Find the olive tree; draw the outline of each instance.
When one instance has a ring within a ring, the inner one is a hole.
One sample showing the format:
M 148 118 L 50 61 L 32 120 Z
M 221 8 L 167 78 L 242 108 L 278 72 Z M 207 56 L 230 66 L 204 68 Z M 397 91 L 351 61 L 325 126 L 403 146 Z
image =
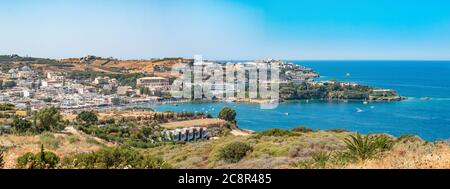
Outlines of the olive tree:
M 77 121 L 87 124 L 93 124 L 97 122 L 98 120 L 97 114 L 95 112 L 91 111 L 83 111 L 79 113 L 76 118 Z
M 53 107 L 49 107 L 51 108 L 45 108 L 37 112 L 33 115 L 33 124 L 35 128 L 38 132 L 51 131 L 57 131 L 61 130 L 65 127 L 62 123 L 62 116 L 57 108 Z
M 220 119 L 230 122 L 234 124 L 236 123 L 236 111 L 230 108 L 226 107 L 224 108 L 219 112 L 218 117 Z

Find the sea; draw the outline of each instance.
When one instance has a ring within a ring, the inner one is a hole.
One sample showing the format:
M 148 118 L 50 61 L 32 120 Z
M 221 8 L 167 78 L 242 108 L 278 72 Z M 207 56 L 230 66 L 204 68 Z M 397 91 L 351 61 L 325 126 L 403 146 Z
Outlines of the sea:
M 274 128 L 289 129 L 301 126 L 323 130 L 339 128 L 364 134 L 375 133 L 385 133 L 397 136 L 408 134 L 416 135 L 428 141 L 445 140 L 450 140 L 450 61 L 290 61 L 313 69 L 321 74 L 320 80 L 336 79 L 340 81 L 348 81 L 371 86 L 396 90 L 401 95 L 409 99 L 397 102 L 375 102 L 366 104 L 358 101 L 340 102 L 333 102 L 316 100 L 312 101 L 301 101 L 282 103 L 275 109 L 261 109 L 259 105 L 255 104 L 225 103 L 189 103 L 174 105 L 157 105 L 149 107 L 159 111 L 181 111 L 206 112 L 215 115 L 224 107 L 231 107 L 237 111 L 237 121 L 240 128 L 260 131 Z

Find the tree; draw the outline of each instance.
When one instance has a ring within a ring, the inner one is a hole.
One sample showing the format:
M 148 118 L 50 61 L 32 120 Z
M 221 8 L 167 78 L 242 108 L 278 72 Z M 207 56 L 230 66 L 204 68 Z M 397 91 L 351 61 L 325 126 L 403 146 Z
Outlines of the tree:
M 13 123 L 11 124 L 12 128 L 14 128 L 16 132 L 21 133 L 25 133 L 29 131 L 33 131 L 33 127 L 31 122 L 26 119 L 23 119 L 16 116 L 13 120 Z
M 49 107 L 51 108 L 45 108 L 35 113 L 33 117 L 33 122 L 34 126 L 38 132 L 51 131 L 58 131 L 63 129 L 63 125 L 61 124 L 62 120 L 62 117 L 59 110 L 58 109 L 54 107 Z
M 43 99 L 43 101 L 49 103 L 53 101 L 54 100 L 50 97 L 46 97 L 48 98 Z
M 219 112 L 218 117 L 220 119 L 230 122 L 234 124 L 236 123 L 236 111 L 230 108 L 226 107 L 224 108 Z
M 95 112 L 91 111 L 82 111 L 82 112 L 78 114 L 76 119 L 79 121 L 83 122 L 87 124 L 93 124 L 97 122 L 98 120 L 98 118 Z
M 4 152 L 2 147 L 0 147 L 0 169 L 4 167 L 4 163 L 3 154 Z

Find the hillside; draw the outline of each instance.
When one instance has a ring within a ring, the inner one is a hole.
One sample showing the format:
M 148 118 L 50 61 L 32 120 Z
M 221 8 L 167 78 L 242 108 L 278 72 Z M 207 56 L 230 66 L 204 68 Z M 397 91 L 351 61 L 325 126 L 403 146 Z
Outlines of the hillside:
M 39 152 L 41 144 L 45 145 L 46 150 L 53 152 L 62 158 L 74 154 L 90 152 L 96 151 L 104 147 L 115 145 L 101 139 L 90 136 L 76 130 L 72 127 L 67 127 L 65 130 L 59 133 L 45 133 L 38 135 L 0 135 L 0 146 L 7 148 L 5 155 L 4 153 L 5 168 L 15 168 L 17 158 L 28 152 L 32 152 L 34 153 Z
M 191 62 L 194 61 L 190 59 L 178 58 L 146 59 L 138 60 L 121 60 L 113 58 L 103 58 L 89 55 L 89 56 L 78 58 L 68 58 L 59 60 L 42 58 L 24 57 L 16 55 L 2 55 L 0 58 L 0 63 L 4 65 L 16 66 L 25 65 L 30 65 L 32 68 L 40 70 L 46 70 L 62 72 L 80 71 L 89 70 L 98 72 L 111 73 L 145 73 L 150 74 L 156 72 L 156 74 L 165 74 L 164 72 L 170 71 L 170 69 L 174 64 Z
M 189 143 L 169 144 L 146 149 L 126 147 L 150 157 L 161 157 L 165 165 L 178 169 L 214 169 L 218 168 L 233 169 L 321 169 L 326 168 L 339 169 L 344 168 L 369 169 L 389 169 L 393 168 L 408 169 L 431 169 L 450 168 L 450 145 L 446 142 L 428 142 L 414 136 L 403 136 L 399 138 L 392 138 L 392 147 L 374 154 L 370 159 L 353 159 L 345 155 L 348 149 L 345 139 L 355 134 L 341 130 L 319 131 L 313 131 L 303 128 L 296 131 L 289 131 L 273 130 L 255 134 L 241 135 L 229 135 L 201 142 Z M 6 135 L 0 136 L 0 145 L 8 147 L 5 157 L 5 168 L 14 168 L 16 158 L 27 152 L 38 152 L 40 144 L 45 144 L 50 151 L 54 152 L 62 158 L 71 157 L 80 153 L 94 152 L 115 145 L 82 133 L 70 127 L 66 129 L 65 133 L 46 133 L 34 136 L 20 136 Z M 236 162 L 229 162 L 221 158 L 221 151 L 229 145 L 236 142 L 248 144 L 251 148 L 242 159 Z M 61 165 L 61 168 L 72 168 L 65 165 Z
M 378 154 L 371 159 L 367 160 L 356 160 L 354 161 L 343 158 L 339 154 L 346 151 L 346 145 L 343 140 L 353 133 L 346 132 L 322 131 L 303 133 L 297 136 L 270 136 L 254 137 L 257 135 L 241 136 L 234 136 L 232 135 L 215 140 L 198 143 L 190 143 L 185 145 L 165 146 L 147 150 L 147 153 L 161 156 L 173 166 L 180 169 L 191 168 L 199 169 L 212 168 L 253 169 L 295 169 L 348 168 L 367 169 L 365 168 L 386 169 L 396 168 L 405 169 L 423 169 L 450 168 L 450 148 L 449 143 L 443 142 L 439 142 L 433 143 L 424 141 L 414 137 L 404 137 L 396 139 L 392 149 Z M 243 142 L 251 145 L 253 150 L 246 155 L 242 160 L 236 163 L 229 163 L 220 159 L 219 154 L 220 150 L 225 146 L 234 142 Z M 322 158 L 320 154 L 326 154 Z

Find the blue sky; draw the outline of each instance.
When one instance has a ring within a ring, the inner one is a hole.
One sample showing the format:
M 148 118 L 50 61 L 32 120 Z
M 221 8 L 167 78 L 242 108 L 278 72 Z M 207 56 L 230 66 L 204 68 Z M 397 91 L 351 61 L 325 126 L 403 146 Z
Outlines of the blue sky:
M 90 54 L 108 57 L 130 58 L 172 57 L 176 56 L 191 57 L 199 53 L 208 59 L 255 59 L 264 58 L 299 59 L 450 59 L 450 1 L 443 0 L 216 0 L 66 0 L 0 0 L 0 15 L 2 26 L 0 30 L 0 54 L 8 54 L 17 53 L 23 55 L 58 58 L 71 57 L 78 57 Z

